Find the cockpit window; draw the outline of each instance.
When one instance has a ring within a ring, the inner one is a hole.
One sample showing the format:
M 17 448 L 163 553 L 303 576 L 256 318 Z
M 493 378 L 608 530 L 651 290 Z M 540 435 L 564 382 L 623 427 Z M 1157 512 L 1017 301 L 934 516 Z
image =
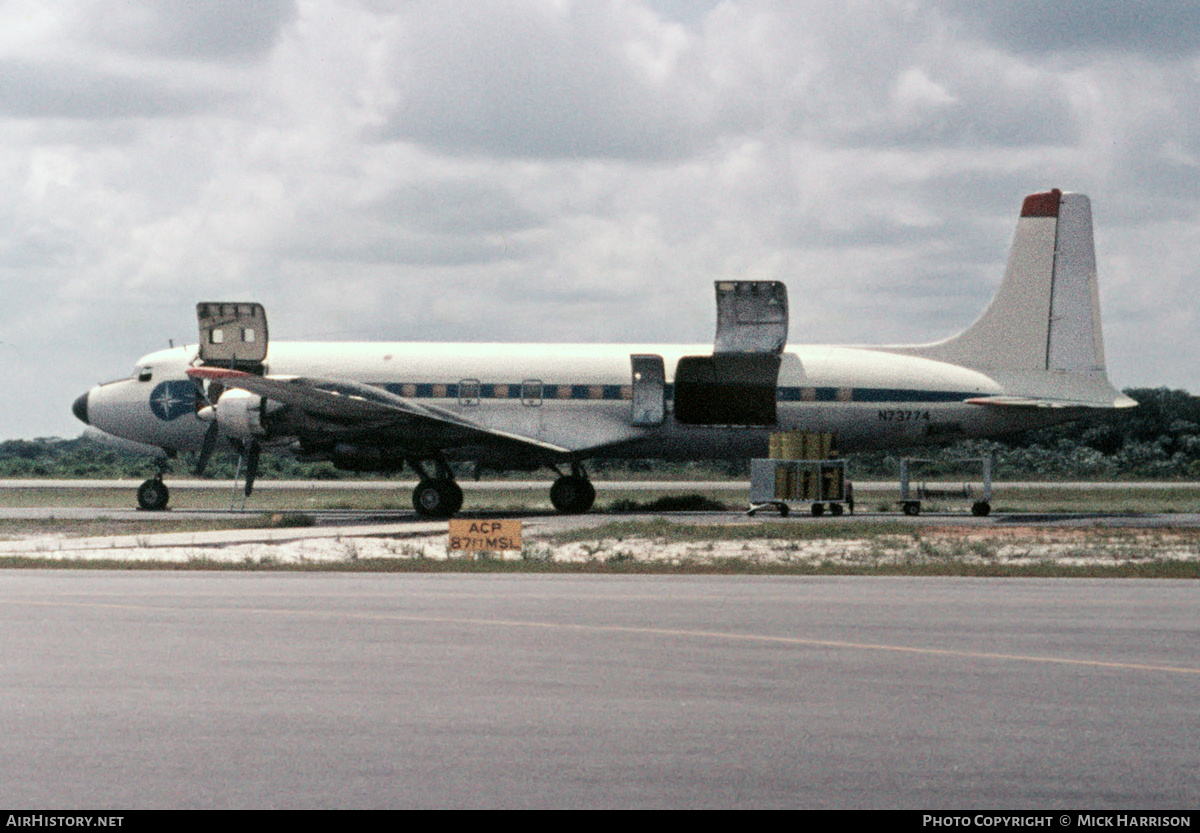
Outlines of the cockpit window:
M 139 382 L 149 382 L 152 378 L 152 367 L 140 367 L 135 369 L 135 375 Z

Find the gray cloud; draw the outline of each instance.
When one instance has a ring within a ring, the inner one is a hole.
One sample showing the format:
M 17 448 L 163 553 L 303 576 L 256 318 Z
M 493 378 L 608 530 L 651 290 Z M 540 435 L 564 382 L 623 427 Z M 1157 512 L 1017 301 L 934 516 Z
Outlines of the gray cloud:
M 83 23 L 88 33 L 98 41 L 113 48 L 173 59 L 226 60 L 244 61 L 263 57 L 274 48 L 284 27 L 294 20 L 297 13 L 294 0 L 255 0 L 251 2 L 227 2 L 223 0 L 128 0 L 120 4 L 99 0 L 90 9 Z
M 19 118 L 48 119 L 64 118 L 98 120 L 143 117 L 179 116 L 210 109 L 232 97 L 227 92 L 210 89 L 176 88 L 157 79 L 90 70 L 76 65 L 42 63 L 26 60 L 0 59 L 0 114 Z
M 699 116 L 674 73 L 671 39 L 660 31 L 658 22 L 643 15 L 625 15 L 626 7 L 599 3 L 551 4 L 473 3 L 471 15 L 441 4 L 412 4 L 401 15 L 403 34 L 394 46 L 397 107 L 377 135 L 382 139 L 414 141 L 445 152 L 499 157 L 660 159 L 678 157 L 696 147 Z
M 1088 0 L 1084 2 L 1050 3 L 1031 0 L 935 0 L 937 5 L 978 33 L 1011 52 L 1033 55 L 1088 52 L 1142 53 L 1148 55 L 1178 56 L 1192 54 L 1200 49 L 1200 5 L 1190 0 Z
M 372 207 L 372 213 L 384 220 L 432 233 L 462 235 L 509 233 L 539 224 L 541 220 L 531 211 L 520 204 L 519 196 L 507 190 L 478 181 L 425 181 L 396 189 L 377 200 Z

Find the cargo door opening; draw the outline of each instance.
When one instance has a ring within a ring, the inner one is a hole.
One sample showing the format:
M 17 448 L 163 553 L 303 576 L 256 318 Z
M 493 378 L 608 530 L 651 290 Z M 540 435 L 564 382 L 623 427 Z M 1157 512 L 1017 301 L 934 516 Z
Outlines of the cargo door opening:
M 674 411 L 677 422 L 692 425 L 738 425 L 773 426 L 777 424 L 776 393 L 781 357 L 773 354 L 755 353 L 721 353 L 710 356 L 682 356 L 677 365 L 674 386 Z

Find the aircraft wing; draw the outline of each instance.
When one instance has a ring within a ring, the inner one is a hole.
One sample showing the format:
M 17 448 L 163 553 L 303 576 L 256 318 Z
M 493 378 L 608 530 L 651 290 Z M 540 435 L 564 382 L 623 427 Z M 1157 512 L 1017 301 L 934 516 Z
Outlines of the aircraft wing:
M 433 443 L 460 444 L 471 442 L 512 443 L 534 451 L 568 454 L 568 449 L 530 437 L 498 430 L 480 425 L 456 413 L 436 406 L 420 404 L 373 386 L 351 381 L 305 377 L 273 378 L 225 368 L 195 367 L 186 370 L 188 377 L 211 380 L 228 387 L 241 389 L 297 409 L 307 416 L 351 430 L 376 431 L 390 429 L 414 429 L 424 435 L 435 438 Z

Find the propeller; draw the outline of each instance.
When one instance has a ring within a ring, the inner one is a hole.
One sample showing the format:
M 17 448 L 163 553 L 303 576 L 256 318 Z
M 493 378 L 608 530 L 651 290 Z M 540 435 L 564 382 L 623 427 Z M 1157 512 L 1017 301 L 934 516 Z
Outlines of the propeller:
M 203 439 L 202 445 L 194 470 L 194 474 L 198 476 L 203 475 L 216 444 L 219 432 L 219 424 L 214 420 L 209 426 Z
M 246 455 L 247 466 L 244 491 L 245 496 L 249 497 L 252 493 L 253 487 L 258 471 L 259 460 L 261 447 L 257 441 L 251 440 Z
M 194 378 L 197 394 L 197 419 L 209 422 L 194 470 L 196 476 L 202 476 L 216 446 L 220 433 L 220 422 L 217 417 L 217 402 L 224 391 L 224 387 L 216 383 L 210 383 L 207 392 L 200 378 Z M 258 441 L 253 439 L 248 442 L 231 438 L 230 442 L 246 465 L 246 473 L 244 493 L 247 497 L 251 495 L 258 471 L 261 447 Z
M 238 473 L 244 461 L 246 469 L 244 485 L 244 493 L 248 498 L 252 493 L 254 484 L 257 477 L 261 450 L 260 444 L 255 440 L 245 441 L 238 439 L 230 439 L 231 443 L 238 454 Z
M 203 476 L 216 444 L 220 429 L 215 412 L 215 401 L 210 398 L 201 379 L 193 378 L 196 391 L 196 414 L 199 419 L 210 423 L 202 442 L 202 446 L 195 466 L 193 471 L 196 476 Z

